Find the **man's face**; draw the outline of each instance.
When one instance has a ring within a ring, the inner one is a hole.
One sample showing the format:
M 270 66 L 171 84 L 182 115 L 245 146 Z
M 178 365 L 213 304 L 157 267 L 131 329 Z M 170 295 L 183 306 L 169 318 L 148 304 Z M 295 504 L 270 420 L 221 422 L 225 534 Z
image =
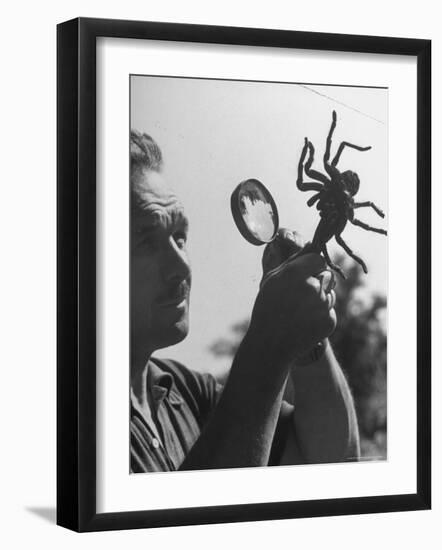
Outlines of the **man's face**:
M 162 174 L 154 171 L 139 171 L 133 177 L 132 183 L 141 202 L 141 206 L 132 217 L 131 230 L 131 329 L 133 345 L 143 347 L 145 341 L 152 351 L 175 344 L 183 339 L 188 333 L 188 315 L 191 274 L 186 248 L 188 222 L 178 198 L 167 185 Z

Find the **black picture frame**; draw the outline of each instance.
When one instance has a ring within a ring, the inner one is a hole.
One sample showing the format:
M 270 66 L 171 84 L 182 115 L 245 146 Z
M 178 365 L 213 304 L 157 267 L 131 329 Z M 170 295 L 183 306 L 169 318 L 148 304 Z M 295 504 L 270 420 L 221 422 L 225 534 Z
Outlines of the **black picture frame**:
M 427 40 L 210 26 L 148 22 L 79 18 L 58 25 L 57 32 L 57 141 L 58 219 L 57 264 L 57 348 L 57 524 L 73 530 L 90 531 L 279 519 L 430 509 L 431 504 L 431 375 L 430 371 L 431 261 L 431 169 L 431 42 Z M 293 48 L 342 52 L 392 54 L 417 57 L 417 218 L 418 224 L 417 247 L 417 489 L 416 493 L 369 497 L 234 505 L 108 513 L 96 513 L 96 251 L 96 146 L 96 37 L 108 37 L 238 45 Z

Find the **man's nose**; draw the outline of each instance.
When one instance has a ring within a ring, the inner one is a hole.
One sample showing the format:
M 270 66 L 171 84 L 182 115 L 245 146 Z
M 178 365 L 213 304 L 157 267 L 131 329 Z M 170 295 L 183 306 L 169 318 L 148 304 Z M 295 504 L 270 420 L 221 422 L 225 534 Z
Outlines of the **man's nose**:
M 168 248 L 163 266 L 164 272 L 163 274 L 166 280 L 180 279 L 180 281 L 188 278 L 190 274 L 190 265 L 186 249 L 178 246 L 174 239 L 171 239 Z

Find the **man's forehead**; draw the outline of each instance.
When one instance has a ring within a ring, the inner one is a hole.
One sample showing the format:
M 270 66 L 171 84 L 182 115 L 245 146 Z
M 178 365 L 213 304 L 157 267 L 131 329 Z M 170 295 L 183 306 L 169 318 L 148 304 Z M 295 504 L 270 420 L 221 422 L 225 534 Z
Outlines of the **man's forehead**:
M 144 224 L 149 222 L 153 225 L 160 223 L 163 217 L 168 215 L 173 217 L 175 221 L 185 217 L 183 206 L 175 193 L 168 184 L 162 173 L 150 171 L 146 171 L 137 175 L 133 184 L 133 188 L 137 196 L 137 201 L 138 205 L 136 219 Z
M 141 171 L 136 174 L 132 183 L 134 191 L 143 201 L 150 202 L 161 202 L 178 201 L 178 198 L 175 193 L 169 185 L 163 173 L 149 170 Z

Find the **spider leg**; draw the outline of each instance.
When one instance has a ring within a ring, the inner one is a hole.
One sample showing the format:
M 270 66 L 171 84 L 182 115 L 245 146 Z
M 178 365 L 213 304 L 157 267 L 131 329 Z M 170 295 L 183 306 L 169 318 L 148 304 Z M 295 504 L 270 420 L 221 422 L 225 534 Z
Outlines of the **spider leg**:
M 353 208 L 369 207 L 373 208 L 380 217 L 384 218 L 385 216 L 384 212 L 372 202 L 370 201 L 366 201 L 364 202 L 354 203 Z
M 314 194 L 307 202 L 307 205 L 310 207 L 314 205 L 320 198 L 321 194 L 321 192 Z
M 336 235 L 335 238 L 337 243 L 345 250 L 348 255 L 352 258 L 359 264 L 360 264 L 365 273 L 368 273 L 368 271 L 365 263 L 362 259 L 355 255 L 353 251 L 350 248 L 345 242 L 340 235 Z
M 319 182 L 304 182 L 303 177 L 304 161 L 308 151 L 309 147 L 309 143 L 307 138 L 305 138 L 305 142 L 298 165 L 298 170 L 297 187 L 302 191 L 322 191 L 323 185 Z
M 355 149 L 359 151 L 367 151 L 371 149 L 371 146 L 363 147 L 347 142 L 343 141 L 340 145 L 336 154 L 332 161 L 331 165 L 336 166 L 339 161 L 341 155 L 343 151 L 346 146 Z
M 314 160 L 314 156 L 315 150 L 313 144 L 308 140 L 309 156 L 308 160 L 305 166 L 305 172 L 308 176 L 321 182 L 325 185 L 327 185 L 330 183 L 327 177 L 323 174 L 316 170 L 311 168 Z
M 332 138 L 336 125 L 337 118 L 336 111 L 333 110 L 332 117 L 332 122 L 326 142 L 326 148 L 324 156 L 324 162 L 328 162 L 330 157 L 330 153 L 332 141 Z
M 336 271 L 345 281 L 346 277 L 344 273 L 340 267 L 333 263 L 328 253 L 327 249 L 326 244 L 323 244 L 322 249 L 322 251 L 324 255 L 325 260 L 328 266 L 335 271 Z
M 326 147 L 323 159 L 324 165 L 325 170 L 332 180 L 335 178 L 339 178 L 339 172 L 337 168 L 333 165 L 331 165 L 329 161 L 333 134 L 336 127 L 336 123 L 337 119 L 336 111 L 333 111 L 332 116 L 332 122 L 326 142 Z
M 370 231 L 376 232 L 382 234 L 387 235 L 387 230 L 375 228 L 355 218 L 351 219 L 353 220 L 349 220 L 351 223 L 364 229 Z

